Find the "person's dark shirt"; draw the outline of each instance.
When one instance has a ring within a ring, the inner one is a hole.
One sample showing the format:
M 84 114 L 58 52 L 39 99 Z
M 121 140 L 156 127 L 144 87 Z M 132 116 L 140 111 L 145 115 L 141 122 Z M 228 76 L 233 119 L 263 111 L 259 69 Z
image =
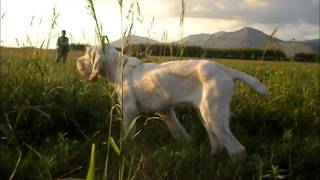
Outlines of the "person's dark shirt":
M 64 36 L 62 36 L 58 38 L 57 44 L 58 48 L 63 48 L 68 49 L 69 45 L 68 40 L 68 38 Z

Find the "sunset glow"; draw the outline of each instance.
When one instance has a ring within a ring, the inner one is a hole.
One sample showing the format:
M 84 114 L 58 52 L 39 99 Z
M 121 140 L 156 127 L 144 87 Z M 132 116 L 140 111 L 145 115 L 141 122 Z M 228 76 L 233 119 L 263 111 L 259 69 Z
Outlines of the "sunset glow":
M 301 40 L 315 38 L 319 38 L 319 1 L 309 0 L 304 3 L 306 7 L 297 8 L 302 12 L 295 13 L 298 15 L 293 19 L 286 14 L 290 13 L 295 14 L 294 9 L 290 10 L 284 6 L 288 0 L 284 1 L 247 0 L 239 1 L 230 0 L 224 1 L 219 0 L 215 1 L 204 0 L 200 1 L 192 0 L 185 0 L 187 7 L 184 28 L 184 36 L 200 33 L 214 33 L 220 31 L 233 31 L 246 26 L 254 27 L 268 33 L 277 26 L 279 30 L 276 36 L 285 40 L 293 38 Z M 65 29 L 72 43 L 95 43 L 95 28 L 93 20 L 87 9 L 87 2 L 84 0 L 31 0 L 27 1 L 15 0 L 2 0 L 1 5 L 1 44 L 8 46 L 17 46 L 28 45 L 39 46 L 46 38 L 47 40 L 54 6 L 59 15 L 55 29 L 53 29 L 52 41 L 49 47 L 54 47 L 56 39 L 62 29 Z M 124 1 L 124 28 L 129 21 L 125 18 L 129 9 L 131 3 L 139 3 L 141 10 L 142 22 L 135 20 L 133 33 L 142 36 L 148 36 L 148 29 L 150 29 L 150 38 L 161 41 L 161 37 L 164 32 L 168 32 L 168 41 L 174 41 L 179 39 L 179 24 L 180 2 L 167 0 L 131 0 L 129 1 Z M 95 3 L 98 17 L 103 26 L 103 33 L 107 35 L 112 42 L 121 37 L 121 26 L 119 6 L 117 0 L 111 1 L 96 0 Z M 314 8 L 308 11 L 304 11 L 304 8 L 309 8 L 309 6 Z M 154 23 L 151 29 L 151 22 L 154 17 Z M 301 1 L 295 0 L 288 5 Z M 283 12 L 286 8 L 289 12 Z M 277 22 L 277 18 L 281 20 L 281 22 Z

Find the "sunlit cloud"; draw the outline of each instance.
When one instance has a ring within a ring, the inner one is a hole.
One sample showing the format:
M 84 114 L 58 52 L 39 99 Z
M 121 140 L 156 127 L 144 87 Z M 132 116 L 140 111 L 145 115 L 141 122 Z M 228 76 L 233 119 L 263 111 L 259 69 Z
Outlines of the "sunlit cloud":
M 259 29 L 267 33 L 278 27 L 277 37 L 287 40 L 292 38 L 304 40 L 310 38 L 319 38 L 319 0 L 313 0 L 235 0 L 185 0 L 186 6 L 186 14 L 184 26 L 184 36 L 200 33 L 214 33 L 220 31 L 233 31 L 246 26 L 251 26 Z M 1 40 L 6 45 L 16 46 L 16 39 L 20 40 L 21 44 L 26 43 L 28 36 L 32 41 L 33 45 L 39 46 L 48 36 L 53 9 L 55 6 L 59 15 L 56 28 L 53 31 L 52 41 L 50 47 L 55 47 L 55 42 L 61 30 L 65 29 L 68 35 L 73 43 L 88 43 L 93 44 L 97 42 L 95 38 L 95 25 L 87 9 L 87 5 L 86 0 L 30 0 L 26 1 L 16 0 L 1 0 L 1 14 L 5 14 L 1 22 Z M 142 36 L 148 36 L 148 30 L 151 38 L 159 40 L 164 32 L 168 32 L 168 41 L 174 41 L 179 39 L 179 16 L 181 9 L 181 1 L 163 0 L 130 0 L 124 1 L 123 16 L 123 26 L 127 27 L 130 21 L 126 19 L 127 13 L 130 7 L 131 3 L 139 3 L 141 13 L 142 21 L 134 21 L 133 33 Z M 97 14 L 103 28 L 103 34 L 108 35 L 109 39 L 113 41 L 121 37 L 121 28 L 120 9 L 117 0 L 95 0 Z M 151 20 L 154 19 L 154 23 L 151 28 Z
M 216 7 L 221 10 L 228 10 L 229 8 L 222 3 L 218 1 L 216 2 L 215 3 Z
M 242 0 L 244 1 L 246 5 L 250 6 L 254 6 L 267 7 L 270 3 L 270 1 L 266 0 Z

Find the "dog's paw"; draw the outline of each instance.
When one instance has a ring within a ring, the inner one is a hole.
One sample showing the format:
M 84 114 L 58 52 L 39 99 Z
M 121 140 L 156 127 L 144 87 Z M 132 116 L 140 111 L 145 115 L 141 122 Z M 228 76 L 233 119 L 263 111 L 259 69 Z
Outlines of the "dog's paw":
M 221 153 L 223 151 L 223 147 L 221 146 L 214 146 L 216 147 L 212 147 L 210 152 L 212 155 L 216 155 Z
M 244 148 L 240 150 L 231 154 L 230 155 L 232 161 L 237 162 L 244 162 L 247 157 L 247 153 L 245 149 Z

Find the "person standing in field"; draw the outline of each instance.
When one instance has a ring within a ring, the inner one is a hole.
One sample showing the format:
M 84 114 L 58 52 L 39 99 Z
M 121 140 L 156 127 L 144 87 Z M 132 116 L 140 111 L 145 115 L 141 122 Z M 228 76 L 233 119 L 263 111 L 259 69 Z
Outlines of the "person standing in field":
M 66 62 L 68 51 L 69 53 L 69 39 L 64 35 L 66 35 L 66 31 L 64 30 L 62 30 L 62 36 L 58 38 L 57 45 L 57 52 L 56 63 L 57 63 L 62 59 L 64 63 Z

